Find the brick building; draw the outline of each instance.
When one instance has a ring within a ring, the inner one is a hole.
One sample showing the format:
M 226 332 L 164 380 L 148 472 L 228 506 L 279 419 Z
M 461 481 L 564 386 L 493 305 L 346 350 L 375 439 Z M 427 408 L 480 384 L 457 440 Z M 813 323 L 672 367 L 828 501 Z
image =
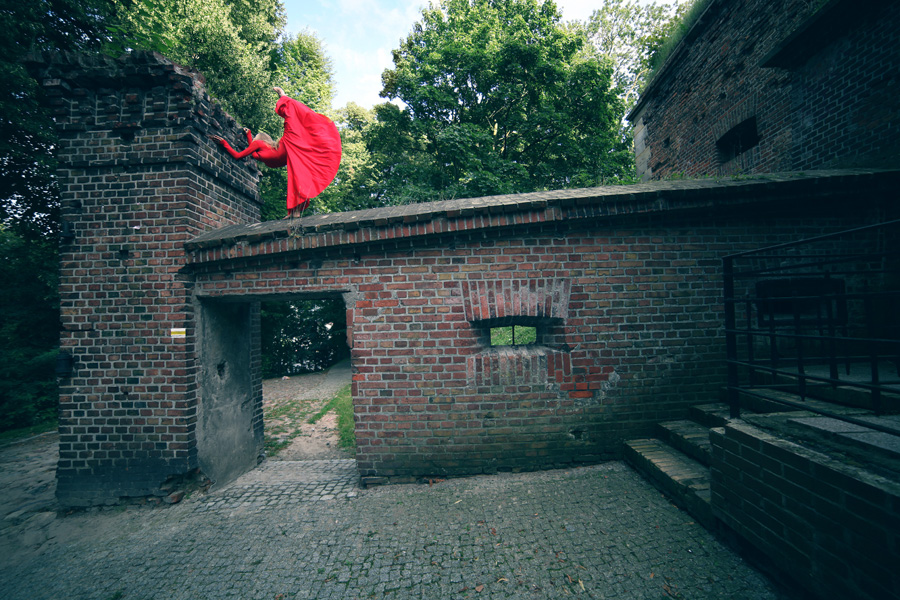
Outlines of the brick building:
M 693 404 L 715 401 L 725 381 L 721 255 L 878 221 L 893 213 L 890 188 L 896 173 L 824 172 L 809 176 L 789 176 L 730 182 L 684 181 L 456 200 L 309 217 L 296 232 L 282 222 L 232 226 L 200 236 L 186 243 L 188 266 L 202 310 L 213 311 L 274 298 L 331 296 L 344 298 L 352 356 L 358 468 L 365 482 L 405 482 L 422 478 L 559 467 L 620 458 L 624 440 L 649 434 L 658 421 L 683 417 Z M 515 324 L 537 326 L 537 345 L 491 347 L 490 328 Z M 857 214 L 848 217 L 842 207 L 857 197 Z
M 645 180 L 671 177 L 765 173 L 851 167 L 890 167 L 900 162 L 900 88 L 896 67 L 900 62 L 900 3 L 856 2 L 833 0 L 825 2 L 756 0 L 713 0 L 658 71 L 627 118 L 633 123 L 638 174 Z
M 845 170 L 712 180 L 676 181 L 457 200 L 308 217 L 299 222 L 259 222 L 258 173 L 252 161 L 233 161 L 206 137 L 212 132 L 237 140 L 241 130 L 205 93 L 199 76 L 153 54 L 135 53 L 118 60 L 64 56 L 47 57 L 30 65 L 47 91 L 60 136 L 62 353 L 73 360 L 60 379 L 58 498 L 63 506 L 88 506 L 150 496 L 164 497 L 187 479 L 204 475 L 222 484 L 253 468 L 263 447 L 259 301 L 330 297 L 344 300 L 352 361 L 358 471 L 364 483 L 569 466 L 622 457 L 629 439 L 651 435 L 659 420 L 684 418 L 698 404 L 716 400 L 726 382 L 723 256 L 900 217 L 896 200 L 900 170 Z M 721 523 L 793 571 L 791 575 L 808 589 L 866 598 L 896 597 L 899 488 L 895 480 L 859 473 L 735 419 L 706 436 L 712 447 L 712 487 L 705 485 L 705 523 Z M 536 345 L 492 347 L 490 329 L 509 325 L 536 327 Z M 896 258 L 896 234 L 866 236 L 873 248 Z M 696 488 L 701 477 L 679 479 Z

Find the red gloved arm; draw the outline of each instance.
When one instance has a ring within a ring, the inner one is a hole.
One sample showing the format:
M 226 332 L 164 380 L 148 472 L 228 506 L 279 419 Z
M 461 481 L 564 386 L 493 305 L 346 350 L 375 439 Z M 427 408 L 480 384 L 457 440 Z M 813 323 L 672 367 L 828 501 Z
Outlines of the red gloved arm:
M 264 143 L 260 141 L 251 142 L 249 146 L 244 151 L 238 152 L 232 148 L 228 142 L 222 138 L 217 140 L 227 152 L 235 159 L 241 159 L 260 149 L 260 145 L 264 145 Z

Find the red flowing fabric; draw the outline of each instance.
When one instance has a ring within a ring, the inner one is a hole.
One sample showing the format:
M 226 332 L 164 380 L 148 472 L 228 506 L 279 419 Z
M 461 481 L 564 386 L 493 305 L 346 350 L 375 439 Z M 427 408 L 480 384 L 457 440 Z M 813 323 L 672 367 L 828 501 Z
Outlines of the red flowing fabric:
M 333 180 L 339 168 L 341 156 L 341 144 L 340 135 L 335 124 L 325 116 L 315 112 L 304 104 L 287 96 L 281 96 L 276 104 L 275 112 L 285 119 L 284 132 L 279 144 L 279 149 L 286 153 L 288 176 L 287 207 L 289 211 L 295 208 L 305 209 L 311 199 L 323 191 Z

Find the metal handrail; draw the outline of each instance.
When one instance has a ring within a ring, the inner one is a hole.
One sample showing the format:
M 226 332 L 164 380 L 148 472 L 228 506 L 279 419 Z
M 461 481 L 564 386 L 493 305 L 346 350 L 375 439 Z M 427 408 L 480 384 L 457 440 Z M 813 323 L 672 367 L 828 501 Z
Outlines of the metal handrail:
M 900 226 L 900 219 L 860 227 L 803 239 L 795 241 L 777 244 L 761 248 L 728 255 L 723 260 L 748 256 L 786 248 L 802 246 L 838 238 L 844 238 L 855 235 L 859 233 L 865 233 L 875 230 L 883 230 L 895 227 Z
M 732 419 L 741 416 L 740 393 L 765 387 L 754 380 L 768 373 L 774 381 L 779 375 L 795 379 L 801 399 L 806 400 L 808 382 L 859 389 L 870 397 L 875 414 L 882 414 L 885 394 L 900 396 L 900 388 L 889 389 L 900 384 L 900 322 L 879 323 L 890 310 L 885 309 L 887 299 L 900 296 L 900 254 L 900 219 L 727 255 L 723 259 L 727 384 L 728 398 Z M 850 422 L 858 419 L 784 399 L 766 399 Z M 881 373 L 884 364 L 895 364 L 899 375 L 886 380 Z M 849 372 L 867 364 L 865 380 L 850 379 Z M 829 376 L 807 372 L 811 368 L 829 365 Z M 841 377 L 837 365 L 844 366 L 847 374 Z

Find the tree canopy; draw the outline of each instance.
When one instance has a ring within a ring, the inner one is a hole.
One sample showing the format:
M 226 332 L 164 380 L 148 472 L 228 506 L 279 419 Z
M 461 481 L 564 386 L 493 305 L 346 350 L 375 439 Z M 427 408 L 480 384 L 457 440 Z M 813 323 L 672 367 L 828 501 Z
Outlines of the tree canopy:
M 107 50 L 114 53 L 127 48 L 156 50 L 177 63 L 196 69 L 205 75 L 208 91 L 234 116 L 244 125 L 256 129 L 274 129 L 278 118 L 272 113 L 270 89 L 278 55 L 277 41 L 286 20 L 280 0 L 183 0 L 176 2 L 165 0 L 116 0 L 117 10 L 108 27 L 118 35 L 109 39 Z
M 674 4 L 640 3 L 635 0 L 604 0 L 602 6 L 594 12 L 585 25 L 589 40 L 599 55 L 610 60 L 613 65 L 613 81 L 628 110 L 634 105 L 647 82 L 653 67 L 654 57 L 677 25 L 687 4 Z
M 630 177 L 632 159 L 626 141 L 620 137 L 619 122 L 624 106 L 611 87 L 612 65 L 589 50 L 585 34 L 564 24 L 553 0 L 443 0 L 424 9 L 421 19 L 393 53 L 394 68 L 384 72 L 382 97 L 401 101 L 405 107 L 385 103 L 375 108 L 376 122 L 367 132 L 367 142 L 384 190 L 375 195 L 390 203 L 587 186 Z
M 57 244 L 59 205 L 54 173 L 56 164 L 53 155 L 56 133 L 51 120 L 40 102 L 40 88 L 24 68 L 22 60 L 27 53 L 46 49 L 96 51 L 107 38 L 101 23 L 112 13 L 112 2 L 107 0 L 0 0 L 0 10 L 5 26 L 4 35 L 0 39 L 0 203 L 0 316 L 0 430 L 34 424 L 56 416 L 57 394 L 53 370 L 59 336 L 57 280 L 58 255 Z

